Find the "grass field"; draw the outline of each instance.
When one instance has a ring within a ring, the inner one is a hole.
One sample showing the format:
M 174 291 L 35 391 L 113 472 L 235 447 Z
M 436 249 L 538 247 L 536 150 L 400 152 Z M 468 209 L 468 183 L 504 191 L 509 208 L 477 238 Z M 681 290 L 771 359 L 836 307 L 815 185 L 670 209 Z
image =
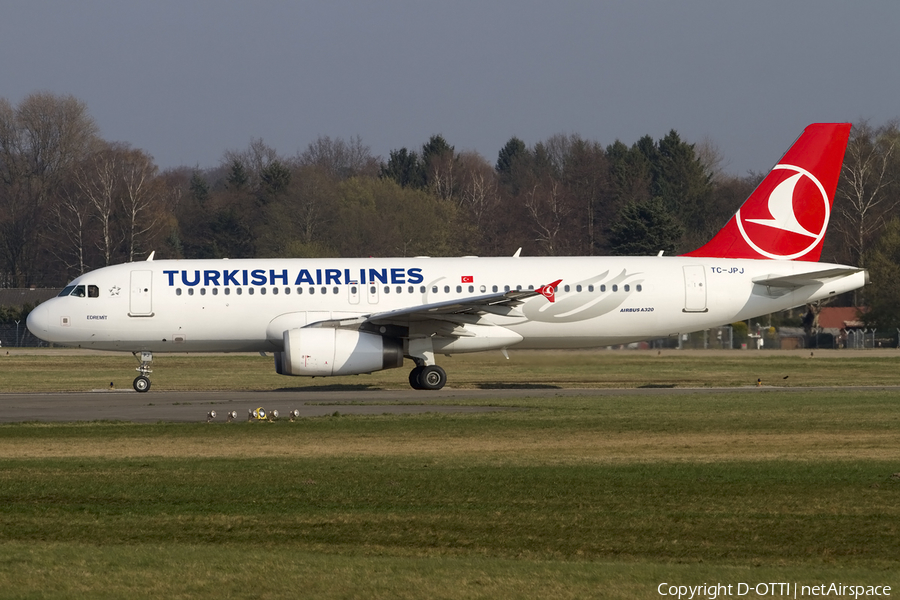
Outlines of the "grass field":
M 833 583 L 900 586 L 900 407 L 893 391 L 799 391 L 751 394 L 740 391 L 677 395 L 531 398 L 524 388 L 520 398 L 461 402 L 517 407 L 521 410 L 470 414 L 336 416 L 270 423 L 167 424 L 93 423 L 0 425 L 0 598 L 658 598 L 657 586 L 786 582 L 809 586 Z M 626 356 L 610 353 L 591 363 L 586 353 L 536 355 L 534 373 L 506 371 L 500 379 L 512 385 L 565 386 L 551 366 L 567 364 L 579 385 L 602 385 L 599 367 L 627 385 L 746 384 L 745 372 L 784 385 L 854 379 L 885 383 L 896 377 L 892 357 L 839 360 L 782 356 L 721 361 L 719 356 Z M 214 365 L 262 378 L 243 385 L 264 388 L 270 383 L 251 357 L 205 357 L 171 362 L 172 387 L 195 385 Z M 66 372 L 65 357 L 41 357 L 34 363 L 43 374 Z M 30 380 L 25 361 L 10 380 L 4 367 L 2 383 Z M 452 369 L 472 387 L 482 385 L 459 363 Z M 168 357 L 160 361 L 160 388 L 170 370 Z M 392 378 L 371 386 L 393 388 Z M 175 364 L 195 374 L 176 375 Z
M 900 385 L 900 349 L 859 351 L 674 351 L 513 351 L 508 361 L 498 352 L 438 357 L 438 362 L 448 371 L 448 386 L 459 388 L 530 387 L 609 388 L 650 386 L 669 387 L 735 387 L 755 385 L 759 378 L 763 384 L 788 387 L 839 385 Z M 353 387 L 380 389 L 409 389 L 407 374 L 413 363 L 407 361 L 406 367 L 366 375 L 315 379 L 276 375 L 272 359 L 254 355 L 156 355 L 153 364 L 153 390 L 258 390 Z M 130 354 L 59 350 L 13 350 L 7 355 L 0 355 L 0 391 L 81 391 L 107 388 L 111 381 L 117 389 L 131 389 L 137 362 Z

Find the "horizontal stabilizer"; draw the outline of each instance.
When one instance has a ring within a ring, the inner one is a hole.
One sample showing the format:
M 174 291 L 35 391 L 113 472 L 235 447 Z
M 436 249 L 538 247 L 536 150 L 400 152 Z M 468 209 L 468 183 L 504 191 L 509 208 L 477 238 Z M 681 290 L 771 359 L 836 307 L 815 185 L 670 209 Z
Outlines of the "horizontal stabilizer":
M 753 283 L 770 287 L 785 288 L 792 289 L 799 288 L 804 286 L 820 284 L 830 280 L 855 274 L 866 270 L 865 269 L 852 267 L 843 267 L 784 276 L 780 275 L 766 276 L 754 279 Z

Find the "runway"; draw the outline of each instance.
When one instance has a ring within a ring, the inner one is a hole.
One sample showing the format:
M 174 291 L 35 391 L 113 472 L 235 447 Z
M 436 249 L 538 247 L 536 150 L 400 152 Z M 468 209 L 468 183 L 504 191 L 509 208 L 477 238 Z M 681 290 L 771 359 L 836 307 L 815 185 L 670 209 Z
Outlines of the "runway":
M 35 422 L 85 422 L 103 420 L 135 422 L 205 422 L 210 411 L 217 412 L 216 421 L 225 421 L 227 412 L 236 411 L 238 420 L 247 420 L 249 412 L 261 407 L 270 415 L 275 409 L 283 419 L 291 410 L 299 410 L 301 418 L 335 414 L 357 415 L 488 412 L 512 409 L 507 407 L 490 406 L 491 400 L 530 397 L 546 398 L 580 396 L 630 396 L 818 391 L 887 390 L 900 393 L 900 386 L 882 387 L 851 386 L 845 387 L 753 387 L 735 388 L 668 388 L 584 389 L 544 387 L 531 387 L 492 389 L 450 389 L 428 392 L 409 390 L 361 390 L 209 391 L 152 391 L 142 395 L 130 390 L 60 393 L 0 393 L 0 423 Z M 484 401 L 484 406 L 453 404 L 459 401 Z

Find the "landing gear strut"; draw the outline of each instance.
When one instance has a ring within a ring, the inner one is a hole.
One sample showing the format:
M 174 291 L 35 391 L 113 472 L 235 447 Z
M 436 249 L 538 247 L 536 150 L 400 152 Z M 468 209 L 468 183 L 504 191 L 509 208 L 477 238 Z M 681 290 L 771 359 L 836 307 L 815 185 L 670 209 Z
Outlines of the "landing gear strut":
M 152 361 L 152 352 L 146 351 L 141 351 L 139 359 L 140 365 L 135 369 L 141 374 L 134 379 L 133 386 L 135 390 L 140 393 L 146 392 L 150 389 L 151 383 L 148 375 L 153 372 L 150 368 L 150 364 Z M 137 352 L 133 352 L 133 354 L 137 359 L 138 355 Z

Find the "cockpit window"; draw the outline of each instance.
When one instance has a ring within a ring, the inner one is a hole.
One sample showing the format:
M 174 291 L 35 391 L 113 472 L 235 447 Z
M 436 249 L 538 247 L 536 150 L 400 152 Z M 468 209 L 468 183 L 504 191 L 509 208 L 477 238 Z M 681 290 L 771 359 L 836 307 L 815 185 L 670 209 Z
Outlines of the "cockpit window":
M 82 297 L 82 298 L 86 296 L 86 292 L 85 287 L 84 285 L 77 285 L 79 286 L 75 286 L 74 290 L 72 291 L 71 296 L 78 297 Z
M 70 295 L 73 290 L 74 290 L 75 286 L 66 286 L 58 295 L 58 297 L 62 297 Z
M 88 297 L 92 298 L 96 298 L 99 297 L 99 290 L 98 286 L 94 285 L 88 285 Z

